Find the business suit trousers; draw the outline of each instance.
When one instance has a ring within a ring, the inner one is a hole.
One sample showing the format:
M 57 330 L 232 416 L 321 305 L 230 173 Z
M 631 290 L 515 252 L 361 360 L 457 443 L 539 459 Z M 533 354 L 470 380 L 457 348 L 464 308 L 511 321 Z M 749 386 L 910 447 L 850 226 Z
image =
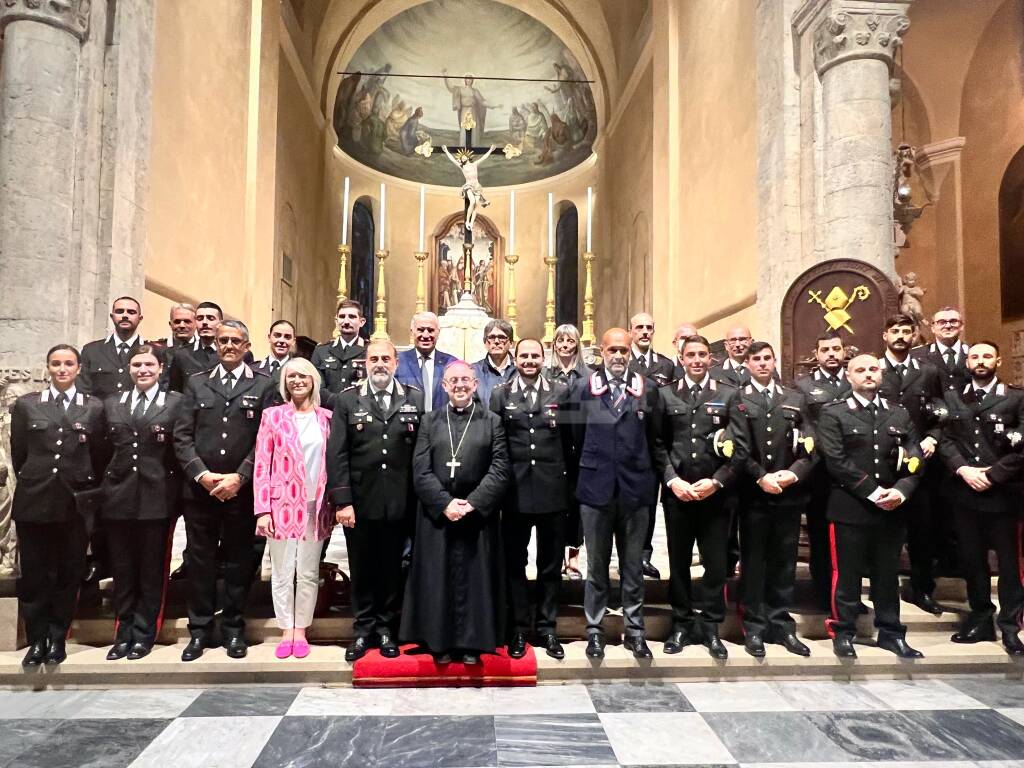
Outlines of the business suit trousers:
M 971 504 L 964 491 L 956 495 L 954 517 L 961 564 L 963 568 L 970 610 L 965 626 L 969 628 L 986 624 L 995 616 L 1000 631 L 1016 634 L 1019 628 L 1017 623 L 1024 605 L 1024 587 L 1022 587 L 1019 560 L 1020 534 L 1018 530 L 1018 517 L 1010 502 L 1003 511 L 994 511 L 987 504 L 985 510 Z M 991 598 L 991 580 L 988 555 L 990 549 L 996 553 L 998 568 L 997 590 L 999 602 L 998 616 Z
M 255 522 L 251 499 L 223 503 L 210 496 L 209 500 L 187 500 L 184 505 L 186 535 L 189 629 L 192 636 L 210 641 L 214 627 L 214 617 L 217 607 L 218 546 L 223 563 L 224 593 L 220 622 L 223 639 L 243 636 L 245 627 L 244 612 L 253 577 L 254 537 Z
M 795 622 L 788 610 L 793 603 L 798 539 L 802 505 L 775 505 L 753 502 L 740 512 L 741 573 L 739 584 L 739 612 L 745 634 L 756 633 L 768 639 L 776 639 L 783 635 L 795 632 Z
M 669 593 L 672 612 L 672 632 L 683 631 L 695 637 L 705 637 L 707 630 L 717 631 L 717 627 L 724 619 L 726 607 L 725 595 L 727 551 L 730 526 L 730 517 L 721 490 L 701 501 L 680 501 L 671 490 L 666 490 L 663 496 L 670 567 Z M 701 586 L 700 610 L 695 609 L 690 572 L 693 548 L 696 541 L 704 569 Z
M 511 624 L 515 632 L 525 634 L 530 631 L 532 622 L 526 566 L 528 559 L 528 547 L 532 531 L 536 528 L 536 631 L 538 635 L 555 634 L 557 619 L 557 599 L 561 581 L 561 568 L 564 543 L 565 516 L 563 512 L 539 514 L 521 514 L 517 512 L 507 512 L 502 515 L 502 523 Z
M 113 600 L 116 617 L 115 642 L 139 642 L 151 647 L 154 643 L 162 620 L 171 549 L 170 521 L 165 520 L 106 520 L 104 524 L 110 555 L 110 563 L 113 579 Z
M 647 506 L 629 507 L 617 499 L 602 507 L 580 505 L 588 562 L 584 601 L 587 635 L 603 634 L 602 621 L 606 613 L 610 586 L 609 569 L 613 539 L 619 543 L 618 559 L 625 630 L 626 636 L 643 637 L 645 630 L 643 613 L 644 585 L 642 567 L 642 549 L 647 527 Z
M 42 639 L 59 640 L 65 638 L 69 630 L 76 606 L 79 589 L 86 570 L 86 553 L 90 539 L 84 520 L 72 511 L 66 521 L 57 523 L 16 522 L 21 572 L 16 588 L 20 611 L 25 623 L 27 642 L 31 644 Z
M 874 621 L 880 637 L 904 637 L 907 629 L 900 621 L 899 576 L 899 559 L 905 532 L 905 524 L 902 514 L 891 510 L 881 522 L 870 525 L 860 525 L 838 522 L 831 523 L 829 530 L 833 569 L 831 599 L 831 617 L 825 621 L 829 637 L 843 636 L 852 638 L 855 634 L 864 576 L 870 577 L 871 597 L 875 616 Z
M 356 637 L 370 638 L 376 633 L 397 633 L 397 619 L 402 597 L 402 559 L 408 533 L 408 524 L 405 519 L 389 521 L 365 519 L 357 513 L 355 528 L 343 528 L 346 541 L 351 579 L 351 595 L 354 618 L 353 632 Z

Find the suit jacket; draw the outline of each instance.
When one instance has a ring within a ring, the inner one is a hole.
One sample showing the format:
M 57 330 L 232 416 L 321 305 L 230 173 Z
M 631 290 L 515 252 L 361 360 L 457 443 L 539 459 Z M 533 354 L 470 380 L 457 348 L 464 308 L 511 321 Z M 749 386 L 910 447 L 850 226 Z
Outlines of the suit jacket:
M 398 367 L 394 378 L 404 385 L 411 385 L 423 391 L 423 380 L 418 358 L 418 351 L 414 348 L 398 352 Z M 448 398 L 442 387 L 443 374 L 445 367 L 456 360 L 456 358 L 435 348 L 434 357 L 431 406 L 432 410 L 438 410 L 448 402 Z
M 311 362 L 321 375 L 323 388 L 335 394 L 366 378 L 365 361 L 366 341 L 361 337 L 357 337 L 353 342 L 342 350 L 340 339 L 317 345 L 311 357 Z
M 948 365 L 946 359 L 940 353 L 935 341 L 928 345 L 914 348 L 911 352 L 911 357 L 919 360 L 926 361 L 935 366 L 940 375 L 942 387 L 945 392 L 960 393 L 971 380 L 971 375 L 967 365 L 967 354 L 970 346 L 961 340 L 954 345 L 956 352 L 956 360 L 952 366 Z
M 906 361 L 907 369 L 902 379 L 887 357 L 883 357 L 883 374 L 878 393 L 889 402 L 898 403 L 907 409 L 916 428 L 922 438 L 929 436 L 938 441 L 941 435 L 941 422 L 945 415 L 945 407 L 942 384 L 939 372 L 930 362 L 910 358 Z
M 625 396 L 618 412 L 614 406 L 605 371 L 600 369 L 578 382 L 571 395 L 569 412 L 573 423 L 573 443 L 579 451 L 579 472 L 576 487 L 576 497 L 580 503 L 594 507 L 605 506 L 617 498 L 627 507 L 646 507 L 656 505 L 658 489 L 651 456 L 656 428 L 658 390 L 637 373 L 627 375 Z
M 12 506 L 12 516 L 15 522 L 50 523 L 66 521 L 75 511 L 91 524 L 101 499 L 100 485 L 103 469 L 109 456 L 102 403 L 95 397 L 78 391 L 66 411 L 50 399 L 50 388 L 20 396 L 11 407 L 11 461 L 17 481 Z
M 103 477 L 103 504 L 100 517 L 111 520 L 160 520 L 173 518 L 176 514 L 182 479 L 182 473 L 174 453 L 173 429 L 182 398 L 178 393 L 158 392 L 144 414 L 136 419 L 131 412 L 131 391 L 107 399 L 104 405 L 108 436 L 113 453 Z
M 817 432 L 821 453 L 833 483 L 828 503 L 828 517 L 830 521 L 864 525 L 879 525 L 889 516 L 902 514 L 905 504 L 887 512 L 867 499 L 879 487 L 894 488 L 909 499 L 919 483 L 923 468 L 919 464 L 922 460 L 919 446 L 920 437 L 906 409 L 880 397 L 881 407 L 874 417 L 851 395 L 847 400 L 826 406 L 817 425 Z
M 517 376 L 511 380 L 494 388 L 490 398 L 490 410 L 501 417 L 508 445 L 513 477 L 504 506 L 504 511 L 529 515 L 536 514 L 564 513 L 569 507 L 571 495 L 569 467 L 573 459 L 572 432 L 567 420 L 569 389 L 563 384 L 538 377 L 538 392 L 535 404 L 531 407 L 524 392 L 521 379 Z
M 127 362 L 122 363 L 117 353 L 118 338 L 113 334 L 107 338 L 89 342 L 83 346 L 80 357 L 81 369 L 75 386 L 80 390 L 91 394 L 102 403 L 108 397 L 125 392 L 130 392 L 133 387 Z M 129 350 L 129 358 L 144 341 L 137 337 Z
M 631 352 L 629 371 L 638 373 L 642 376 L 651 380 L 658 386 L 663 386 L 673 380 L 675 365 L 671 359 L 657 353 L 653 349 L 649 351 L 651 361 L 650 365 L 645 364 Z
M 381 409 L 370 390 L 368 382 L 364 380 L 360 385 L 343 390 L 335 399 L 328 450 L 328 498 L 334 507 L 354 505 L 357 524 L 360 519 L 390 521 L 399 521 L 407 518 L 416 509 L 412 481 L 412 461 L 423 410 L 423 400 L 421 391 L 396 382 L 386 412 Z
M 276 540 L 305 539 L 307 520 L 308 497 L 306 464 L 297 426 L 296 411 L 290 402 L 263 410 L 256 442 L 253 476 L 253 508 L 255 516 L 270 514 L 275 530 L 270 537 Z M 329 537 L 335 524 L 326 500 L 326 450 L 330 427 L 331 411 L 317 407 L 314 412 L 323 440 L 319 454 L 320 464 L 314 491 L 316 518 L 315 533 L 316 541 Z

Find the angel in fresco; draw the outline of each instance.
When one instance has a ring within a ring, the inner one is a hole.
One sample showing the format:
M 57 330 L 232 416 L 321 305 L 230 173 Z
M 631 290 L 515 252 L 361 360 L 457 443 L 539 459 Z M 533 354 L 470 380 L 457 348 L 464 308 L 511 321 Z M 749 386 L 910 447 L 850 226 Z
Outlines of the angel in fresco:
M 467 203 L 465 229 L 472 231 L 476 218 L 478 207 L 486 207 L 490 204 L 483 195 L 483 191 L 478 178 L 478 166 L 487 159 L 496 148 L 492 144 L 485 154 L 477 160 L 472 160 L 472 152 L 465 149 L 459 149 L 454 157 L 446 146 L 442 146 L 443 151 L 450 161 L 460 169 L 464 176 L 465 182 L 461 188 L 462 196 Z

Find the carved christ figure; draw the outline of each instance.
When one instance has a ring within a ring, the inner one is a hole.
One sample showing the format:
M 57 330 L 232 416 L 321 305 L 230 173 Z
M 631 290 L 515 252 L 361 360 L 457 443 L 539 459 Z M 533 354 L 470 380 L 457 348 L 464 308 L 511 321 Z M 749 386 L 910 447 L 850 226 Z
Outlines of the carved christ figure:
M 450 161 L 463 172 L 465 182 L 461 189 L 462 195 L 467 203 L 465 229 L 472 231 L 479 207 L 487 207 L 489 203 L 484 196 L 478 178 L 478 167 L 495 149 L 493 144 L 481 158 L 471 162 L 471 153 L 464 149 L 457 152 L 457 157 L 452 155 L 446 145 L 441 147 Z

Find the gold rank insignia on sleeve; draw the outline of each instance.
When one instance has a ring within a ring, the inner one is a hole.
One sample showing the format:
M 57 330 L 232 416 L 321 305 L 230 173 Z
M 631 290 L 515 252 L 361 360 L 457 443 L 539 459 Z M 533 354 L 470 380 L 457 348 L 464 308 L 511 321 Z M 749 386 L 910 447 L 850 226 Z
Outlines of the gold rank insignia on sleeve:
M 806 436 L 802 442 L 805 450 L 808 454 L 812 454 L 814 450 L 814 440 L 812 436 Z

